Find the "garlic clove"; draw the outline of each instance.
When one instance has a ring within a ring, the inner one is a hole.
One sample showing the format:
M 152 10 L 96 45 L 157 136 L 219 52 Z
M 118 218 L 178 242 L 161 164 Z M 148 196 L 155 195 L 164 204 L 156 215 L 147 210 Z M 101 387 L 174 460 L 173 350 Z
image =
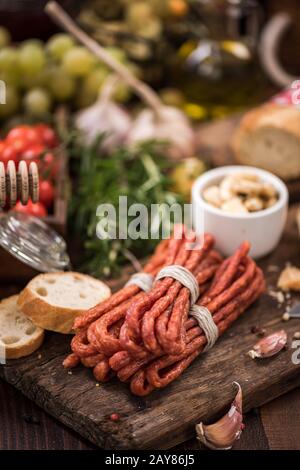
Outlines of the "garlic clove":
M 128 145 L 134 145 L 140 141 L 155 140 L 165 141 L 168 146 L 167 153 L 170 158 L 177 160 L 193 156 L 196 152 L 195 141 L 195 136 L 191 126 L 186 116 L 178 109 L 168 106 L 161 106 L 155 111 L 149 108 L 145 109 L 139 113 L 131 128 L 127 140 Z
M 284 330 L 280 330 L 262 339 L 256 343 L 253 347 L 254 348 L 247 353 L 252 359 L 259 358 L 265 358 L 273 356 L 279 352 L 286 346 L 287 342 L 287 334 Z
M 242 390 L 240 386 L 237 382 L 233 383 L 238 387 L 238 391 L 229 411 L 220 420 L 213 424 L 209 425 L 204 425 L 202 422 L 196 425 L 197 439 L 207 447 L 213 450 L 227 450 L 231 449 L 235 441 L 239 439 L 244 428 L 242 412 Z

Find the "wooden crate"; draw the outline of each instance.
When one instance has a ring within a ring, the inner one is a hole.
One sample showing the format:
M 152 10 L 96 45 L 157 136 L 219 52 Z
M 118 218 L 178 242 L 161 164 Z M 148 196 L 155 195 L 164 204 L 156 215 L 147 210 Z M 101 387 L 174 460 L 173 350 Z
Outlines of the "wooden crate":
M 65 236 L 67 227 L 67 221 L 68 191 L 67 191 L 69 184 L 68 161 L 66 151 L 61 151 L 59 155 L 59 167 L 58 176 L 56 184 L 55 193 L 54 209 L 53 213 L 44 218 L 44 221 L 57 231 L 60 235 Z
M 49 215 L 43 219 L 50 226 L 57 231 L 60 235 L 64 236 L 66 235 L 67 221 L 67 213 L 68 199 L 67 195 L 68 181 L 68 160 L 65 152 L 61 151 L 58 157 L 59 165 L 59 169 L 56 182 L 54 208 L 53 214 Z M 33 276 L 37 274 L 37 271 L 24 264 L 0 247 L 0 283 L 16 283 L 22 285 L 29 281 Z

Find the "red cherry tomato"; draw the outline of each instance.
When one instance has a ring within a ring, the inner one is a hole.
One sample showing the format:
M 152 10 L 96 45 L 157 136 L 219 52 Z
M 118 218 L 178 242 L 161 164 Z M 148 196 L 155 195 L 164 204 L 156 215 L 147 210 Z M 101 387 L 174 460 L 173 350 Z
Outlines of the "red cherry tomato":
M 5 142 L 4 141 L 0 141 L 0 160 L 1 158 L 2 152 L 5 146 Z
M 21 203 L 19 200 L 13 208 L 14 211 L 15 209 L 15 211 L 24 213 L 29 214 L 29 208 L 28 210 L 29 203 L 26 205 L 21 204 Z
M 15 127 L 9 131 L 6 137 L 6 140 L 9 142 L 20 138 L 24 138 L 30 128 L 28 125 L 21 125 Z
M 34 128 L 37 133 L 42 141 L 49 148 L 53 148 L 57 146 L 59 142 L 55 132 L 52 128 L 45 124 L 37 124 Z
M 34 144 L 36 145 L 31 145 L 26 151 L 22 153 L 21 158 L 23 159 L 29 163 L 33 161 L 37 163 L 38 164 L 40 160 L 42 155 L 45 150 L 44 146 L 41 144 Z
M 58 171 L 58 163 L 55 155 L 51 152 L 46 152 L 43 156 L 41 160 L 40 167 L 42 175 L 45 179 L 50 177 L 54 179 L 56 178 Z
M 16 164 L 18 161 L 18 152 L 16 151 L 14 147 L 9 144 L 5 145 L 4 146 L 1 153 L 1 160 L 4 164 L 5 165 L 11 160 L 15 162 Z
M 35 144 L 42 143 L 42 140 L 39 132 L 34 128 L 27 125 L 21 125 L 23 126 L 18 126 L 14 128 L 8 133 L 6 138 L 8 142 L 12 142 L 17 140 L 20 139 L 28 144 Z
M 9 146 L 10 144 L 16 151 L 19 155 L 26 151 L 31 144 L 24 138 L 19 138 L 9 142 Z
M 43 181 L 40 181 L 39 190 L 39 196 L 40 202 L 44 204 L 47 208 L 49 208 L 53 205 L 54 197 L 54 193 L 55 195 L 53 184 L 49 181 L 45 180 L 41 180 Z
M 31 200 L 29 200 L 27 205 L 22 205 L 21 202 L 17 202 L 16 207 L 15 205 L 14 210 L 31 215 L 38 217 L 44 217 L 47 215 L 47 211 L 45 207 L 42 203 L 38 202 L 39 203 L 34 203 L 33 204 Z

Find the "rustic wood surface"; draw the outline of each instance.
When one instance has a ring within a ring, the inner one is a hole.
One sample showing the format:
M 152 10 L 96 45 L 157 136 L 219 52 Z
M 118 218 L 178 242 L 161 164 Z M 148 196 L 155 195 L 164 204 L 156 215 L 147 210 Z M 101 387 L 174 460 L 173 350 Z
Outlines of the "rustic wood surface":
M 92 449 L 96 447 L 50 416 L 16 389 L 0 379 L 0 449 Z M 242 435 L 242 439 L 235 444 L 235 449 L 300 449 L 300 431 L 298 425 L 300 418 L 300 389 L 291 392 L 247 414 L 245 418 L 246 428 Z M 228 144 L 233 131 L 239 120 L 239 116 L 202 126 L 198 134 L 198 141 L 201 154 L 214 165 L 221 165 L 234 163 L 233 155 Z M 5 268 L 7 282 L 3 284 L 5 278 L 1 278 L 0 299 L 19 291 L 29 274 L 25 269 L 23 273 L 23 280 L 19 278 L 19 285 L 12 283 L 16 273 L 11 258 L 0 264 Z M 289 187 L 292 200 L 300 200 L 299 183 L 295 182 Z M 193 439 L 175 448 L 178 449 L 195 449 L 199 448 L 197 440 Z M 288 249 L 283 255 L 283 259 L 289 259 L 290 253 Z M 118 287 L 119 281 L 114 281 L 114 287 Z M 218 139 L 214 138 L 217 133 Z
M 293 334 L 299 327 L 299 320 L 291 320 L 283 325 L 281 317 L 286 305 L 278 306 L 276 301 L 266 293 L 219 341 L 211 352 L 198 358 L 180 378 L 164 390 L 156 392 L 143 400 L 131 395 L 127 386 L 116 381 L 96 387 L 90 370 L 79 367 L 69 375 L 61 366 L 62 360 L 68 349 L 68 338 L 49 333 L 43 346 L 38 352 L 27 358 L 11 361 L 0 369 L 0 375 L 51 414 L 92 442 L 104 448 L 169 448 L 188 439 L 194 435 L 194 424 L 201 420 L 208 421 L 220 415 L 230 403 L 234 394 L 232 384 L 233 380 L 239 381 L 243 387 L 245 411 L 255 408 L 300 385 L 300 365 L 294 365 L 291 360 L 292 350 L 290 346 Z M 267 276 L 268 286 L 274 288 L 279 273 L 269 271 L 267 267 L 275 265 L 282 269 L 288 259 L 300 266 L 300 253 L 297 229 L 294 223 L 294 208 L 290 213 L 290 218 L 286 233 L 280 245 L 272 255 L 263 260 L 261 264 Z M 289 335 L 289 348 L 273 358 L 262 361 L 254 361 L 245 354 L 257 339 L 250 331 L 253 326 L 265 327 L 269 333 L 284 326 Z M 277 418 L 270 406 L 263 409 L 261 420 L 262 426 L 251 429 L 250 423 L 248 434 L 260 432 L 262 445 L 286 446 L 287 442 L 278 441 L 276 434 L 281 427 L 276 423 Z M 108 418 L 113 411 L 121 415 L 120 422 L 113 422 Z M 285 411 L 281 411 L 281 422 L 293 418 Z M 299 445 L 297 433 L 296 442 L 292 441 L 292 446 Z M 270 435 L 270 441 L 265 437 L 267 428 Z

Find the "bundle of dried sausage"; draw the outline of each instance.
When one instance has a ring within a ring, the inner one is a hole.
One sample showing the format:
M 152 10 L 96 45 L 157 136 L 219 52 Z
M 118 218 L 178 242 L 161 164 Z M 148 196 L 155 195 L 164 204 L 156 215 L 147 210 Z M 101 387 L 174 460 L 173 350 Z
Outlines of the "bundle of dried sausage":
M 249 245 L 245 241 L 233 256 L 222 263 L 215 275 L 210 288 L 198 301 L 198 305 L 205 306 L 210 312 L 214 322 L 217 327 L 219 336 L 224 333 L 237 318 L 257 299 L 264 289 L 264 281 L 263 274 L 252 259 L 247 256 Z M 134 394 L 142 396 L 148 394 L 156 388 L 163 388 L 178 377 L 205 348 L 207 341 L 206 336 L 194 318 L 189 318 L 185 323 L 187 344 L 184 351 L 180 354 L 166 354 L 156 359 L 152 353 L 140 360 L 135 359 L 129 355 L 127 351 L 121 351 L 110 358 L 110 365 L 117 373 L 118 378 L 123 381 L 130 381 L 131 390 Z
M 108 360 L 110 356 L 123 349 L 118 336 L 128 308 L 143 298 L 144 294 L 135 284 L 124 288 L 109 299 L 89 311 L 75 322 L 75 327 L 81 327 L 71 342 L 73 353 L 64 360 L 64 367 L 75 367 L 80 361 L 87 367 L 93 367 L 96 380 L 105 381 L 112 375 Z M 187 247 L 184 232 L 178 233 L 169 241 L 162 242 L 157 249 L 155 254 L 145 268 L 145 272 L 150 272 L 155 275 L 165 262 L 168 266 L 178 258 L 177 253 L 183 258 L 191 259 L 190 265 L 195 264 L 197 260 L 201 261 L 195 269 L 199 286 L 199 292 L 203 292 L 208 288 L 209 282 L 220 263 L 221 257 L 218 253 L 212 250 L 213 238 L 209 235 L 205 236 L 203 247 L 195 248 L 194 252 Z M 186 301 L 185 316 L 188 312 L 188 301 L 189 293 L 185 287 L 183 291 Z M 188 243 L 195 240 L 195 235 L 193 234 Z M 182 287 L 179 282 L 177 289 Z M 181 226 L 178 230 L 183 230 Z
M 126 286 L 106 301 L 101 303 L 76 320 L 75 327 L 80 329 L 71 342 L 73 353 L 65 359 L 64 367 L 72 367 L 80 362 L 87 367 L 93 367 L 94 377 L 100 381 L 107 381 L 114 373 L 122 381 L 129 382 L 132 393 L 141 396 L 149 394 L 153 390 L 165 387 L 179 376 L 207 346 L 211 346 L 218 336 L 224 333 L 230 326 L 259 296 L 264 289 L 264 280 L 262 272 L 248 255 L 249 244 L 245 241 L 234 255 L 222 262 L 221 256 L 213 248 L 213 237 L 205 233 L 200 244 L 193 232 L 188 238 L 175 236 L 168 241 L 162 242 L 145 268 L 145 272 L 151 273 L 154 277 L 165 266 L 172 269 L 180 267 L 190 274 L 197 285 L 199 295 L 196 306 L 192 307 L 192 290 L 179 280 L 171 275 L 154 281 L 153 287 L 147 292 L 142 291 L 138 285 Z M 208 327 L 203 323 L 202 312 L 203 308 L 208 315 Z M 193 309 L 200 308 L 200 316 L 191 317 Z M 209 336 L 209 329 L 214 326 L 214 341 Z
M 71 343 L 72 353 L 65 359 L 63 365 L 67 368 L 71 368 L 76 366 L 81 362 L 87 367 L 93 367 L 101 361 L 105 359 L 105 355 L 90 343 L 87 336 L 89 326 L 100 317 L 108 312 L 112 311 L 121 318 L 125 315 L 126 311 L 132 300 L 136 297 L 141 290 L 136 284 L 130 284 L 112 295 L 110 298 L 90 309 L 81 316 L 76 319 L 74 325 L 74 329 L 78 331 L 73 338 Z M 145 266 L 143 272 L 154 276 L 165 263 L 168 253 L 169 240 L 163 240 L 158 245 L 153 255 Z M 112 339 L 118 334 L 120 328 L 116 325 L 109 331 Z
M 136 301 L 132 303 L 127 312 L 125 321 L 120 330 L 120 342 L 124 350 L 128 351 L 130 355 L 138 359 L 142 359 L 148 355 L 149 351 L 155 355 L 159 355 L 163 352 L 173 354 L 178 354 L 184 351 L 186 343 L 184 324 L 188 316 L 191 303 L 191 291 L 180 282 L 172 277 L 157 280 L 150 292 L 144 294 Z M 182 266 L 193 275 L 198 285 L 206 282 L 211 275 L 209 266 L 204 268 L 202 264 L 211 252 L 214 240 L 210 234 L 205 234 L 199 241 L 193 232 L 189 237 L 189 243 L 185 239 L 182 244 L 178 243 L 173 252 L 173 258 L 169 264 L 173 266 Z M 191 250 L 190 243 L 194 244 Z
M 122 350 L 122 346 L 118 334 L 113 337 L 109 328 L 118 327 L 118 333 L 125 318 L 127 307 L 121 311 L 120 309 L 115 309 L 107 313 L 90 325 L 87 336 L 95 348 L 105 354 L 106 358 L 110 357 L 117 352 Z M 199 266 L 199 270 L 203 275 L 199 277 L 199 292 L 204 293 L 209 286 L 209 281 L 213 276 L 219 265 L 222 257 L 216 252 L 212 250 Z M 94 369 L 95 378 L 99 381 L 106 381 L 111 375 L 108 359 L 104 359 Z M 142 297 L 143 293 L 138 296 L 136 296 L 133 302 L 137 301 Z M 160 351 L 157 355 L 161 355 L 163 351 Z

